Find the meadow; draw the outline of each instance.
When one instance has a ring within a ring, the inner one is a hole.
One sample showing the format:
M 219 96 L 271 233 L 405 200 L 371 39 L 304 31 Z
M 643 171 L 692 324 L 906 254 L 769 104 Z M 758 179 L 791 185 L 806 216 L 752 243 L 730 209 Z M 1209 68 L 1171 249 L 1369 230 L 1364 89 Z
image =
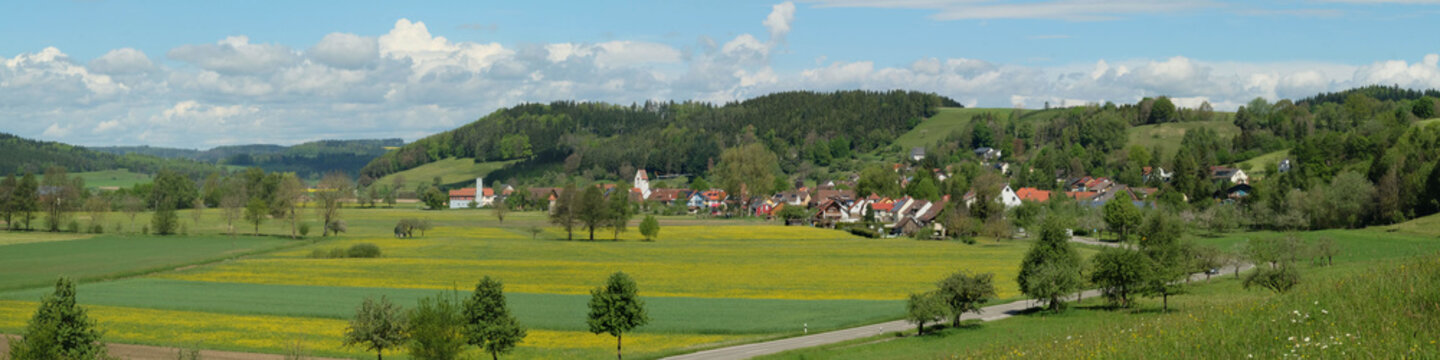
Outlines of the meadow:
M 627 357 L 652 358 L 701 348 L 798 334 L 804 329 L 822 331 L 900 318 L 905 295 L 932 287 L 934 282 L 957 269 L 996 273 L 1000 279 L 1012 279 L 1029 242 L 984 240 L 976 246 L 953 242 L 858 238 L 839 231 L 801 227 L 785 227 L 759 221 L 663 217 L 659 240 L 642 242 L 633 225 L 614 242 L 610 232 L 597 232 L 597 241 L 565 241 L 565 233 L 547 224 L 543 213 L 512 212 L 502 223 L 488 210 L 422 211 L 411 208 L 343 210 L 351 232 L 333 237 L 228 236 L 216 210 L 206 210 L 197 224 L 188 210 L 178 216 L 194 235 L 166 237 L 127 234 L 53 234 L 1 233 L 0 255 L 29 262 L 0 260 L 0 270 L 26 275 L 0 294 L 0 332 L 18 333 L 55 276 L 65 273 L 85 279 L 122 279 L 107 281 L 81 281 L 79 302 L 92 308 L 109 341 L 174 346 L 200 342 L 207 348 L 276 353 L 297 339 L 320 355 L 362 357 L 363 352 L 338 346 L 345 322 L 365 296 L 384 296 L 409 307 L 419 298 L 448 290 L 469 291 L 480 277 L 489 275 L 504 281 L 514 313 L 532 331 L 514 358 L 599 358 L 613 355 L 613 337 L 589 334 L 584 324 L 588 292 L 614 271 L 625 271 L 637 280 L 653 321 L 626 338 Z M 311 250 L 344 247 L 359 243 L 376 243 L 385 255 L 375 259 L 310 259 Z M 436 227 L 417 238 L 397 239 L 389 235 L 396 220 L 407 217 L 429 219 Z M 289 223 L 271 220 L 260 227 L 264 234 L 289 234 Z M 1000 281 L 1001 297 L 1018 297 L 1013 281 Z M 267 335 L 266 330 L 287 323 L 299 324 Z M 137 223 L 148 221 L 149 214 L 140 214 Z M 543 230 L 532 238 L 531 227 Z M 241 232 L 254 230 L 238 223 Z
M 395 177 L 403 177 L 405 184 L 403 190 L 411 191 L 421 184 L 431 184 L 436 176 L 441 177 L 441 184 L 449 184 L 461 182 L 468 180 L 472 182 L 476 177 L 483 176 L 514 161 L 484 162 L 476 163 L 472 158 L 448 158 L 385 176 L 375 183 L 387 186 L 393 185 Z M 490 185 L 488 180 L 486 186 Z
M 124 188 L 131 187 L 137 184 L 148 183 L 152 181 L 151 176 L 147 174 L 137 173 L 124 169 L 118 169 L 89 172 L 82 172 L 71 174 L 73 177 L 77 177 L 83 179 L 87 188 Z
M 961 129 L 970 122 L 973 116 L 988 113 L 1000 118 L 1008 118 L 1016 110 L 1007 108 L 941 108 L 937 114 L 923 121 L 913 129 L 899 137 L 895 142 L 907 152 L 913 147 L 928 147 L 949 136 L 952 132 Z M 1023 113 L 1027 110 L 1019 110 Z
M 1298 233 L 1302 239 L 1331 238 L 1342 249 L 1333 266 L 1302 265 L 1302 283 L 1292 292 L 1277 296 L 1264 289 L 1247 290 L 1227 271 L 1212 281 L 1191 285 L 1189 293 L 1170 299 L 1171 311 L 1162 313 L 1158 299 L 1146 299 L 1133 309 L 1112 310 L 1099 299 L 1090 299 L 1063 313 L 1030 313 L 997 322 L 951 328 L 927 336 L 896 338 L 895 334 L 773 355 L 766 359 L 980 358 L 1051 358 L 1108 359 L 1177 358 L 1191 359 L 1248 358 L 1434 358 L 1440 355 L 1440 347 L 1433 341 L 1440 336 L 1440 239 L 1436 238 L 1440 216 L 1432 216 L 1393 226 L 1354 230 L 1333 230 Z M 1247 239 L 1287 235 L 1267 232 L 1195 238 L 1196 242 L 1228 248 Z

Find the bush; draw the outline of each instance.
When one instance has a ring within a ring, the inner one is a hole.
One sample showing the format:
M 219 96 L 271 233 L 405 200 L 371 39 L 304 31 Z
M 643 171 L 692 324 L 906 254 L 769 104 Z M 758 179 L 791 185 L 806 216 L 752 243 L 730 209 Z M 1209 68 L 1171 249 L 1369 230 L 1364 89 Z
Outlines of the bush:
M 313 249 L 309 256 L 311 258 L 319 259 L 322 258 L 328 258 L 327 253 L 326 251 L 322 249 L 316 248 L 317 249 Z
M 963 243 L 969 245 L 974 245 L 978 242 L 977 241 L 974 236 L 968 235 L 964 235 L 959 237 L 959 240 Z
M 67 225 L 66 230 L 67 232 L 74 233 L 79 233 L 80 231 L 80 226 L 78 222 L 79 221 L 71 220 Z
M 149 233 L 149 225 L 142 225 L 142 229 L 141 234 L 144 235 L 148 235 Z
M 298 231 L 301 237 L 306 237 L 310 231 L 310 227 L 309 223 L 301 223 L 298 227 Z
M 103 225 L 99 224 L 95 224 L 91 227 L 90 231 L 93 233 L 98 234 L 102 234 L 104 233 L 104 229 Z
M 876 231 L 868 228 L 859 226 L 849 227 L 848 230 L 851 234 L 868 238 L 880 238 L 880 234 Z
M 369 243 L 359 243 L 361 244 L 356 244 L 350 247 L 347 252 L 348 257 L 355 258 L 376 258 L 381 256 L 381 251 L 375 244 Z
M 346 249 L 338 248 L 334 248 L 329 251 L 328 258 L 345 258 L 347 255 Z

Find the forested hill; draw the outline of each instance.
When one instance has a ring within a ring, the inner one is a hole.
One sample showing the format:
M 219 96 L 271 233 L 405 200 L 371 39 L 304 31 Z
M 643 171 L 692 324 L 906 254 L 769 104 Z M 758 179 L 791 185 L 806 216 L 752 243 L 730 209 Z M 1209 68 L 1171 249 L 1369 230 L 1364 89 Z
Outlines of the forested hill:
M 1432 89 L 1419 90 L 1403 88 L 1396 86 L 1373 85 L 1329 93 L 1323 93 L 1301 99 L 1296 103 L 1307 103 L 1311 105 L 1319 105 L 1327 103 L 1344 104 L 1349 97 L 1360 95 L 1379 101 L 1413 101 L 1423 97 L 1440 98 L 1440 90 Z
M 178 159 L 168 159 L 140 154 L 119 155 L 96 151 L 81 147 L 55 142 L 40 141 L 23 138 L 6 133 L 0 133 L 0 162 L 0 174 L 25 173 L 40 173 L 50 166 L 61 166 L 72 172 L 124 169 L 142 173 L 155 173 L 162 169 L 171 169 L 196 177 L 217 170 L 216 166 L 190 160 Z
M 270 145 L 266 144 L 222 146 L 206 150 L 179 149 L 143 146 L 135 147 L 96 147 L 92 150 L 115 154 L 136 154 L 195 160 L 222 165 L 259 167 L 268 171 L 294 172 L 303 178 L 317 178 L 327 172 L 342 171 L 354 177 L 365 164 L 393 148 L 403 146 L 403 139 L 388 139 L 342 140 L 313 141 L 292 146 Z
M 526 104 L 503 109 L 456 129 L 427 137 L 384 155 L 365 166 L 361 173 L 361 183 L 449 157 L 474 158 L 478 161 L 528 159 L 531 164 L 564 162 L 566 169 L 616 169 L 626 165 L 667 173 L 703 173 L 726 146 L 736 143 L 742 136 L 754 136 L 780 154 L 810 151 L 823 143 L 826 151 L 865 152 L 886 145 L 943 107 L 961 107 L 954 100 L 930 93 L 899 91 L 846 91 L 827 93 L 801 91 L 777 93 L 722 105 L 698 102 L 651 102 L 626 106 L 601 103 L 555 102 L 548 104 Z

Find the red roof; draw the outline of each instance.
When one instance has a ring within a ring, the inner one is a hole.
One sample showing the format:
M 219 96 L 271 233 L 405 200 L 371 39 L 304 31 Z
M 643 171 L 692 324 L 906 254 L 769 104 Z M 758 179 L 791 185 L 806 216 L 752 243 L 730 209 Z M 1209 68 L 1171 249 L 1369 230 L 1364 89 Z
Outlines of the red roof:
M 711 190 L 707 190 L 701 194 L 709 201 L 720 201 L 725 199 L 726 195 L 725 191 L 716 189 Z
M 648 174 L 645 169 L 640 169 L 639 171 L 638 169 L 639 177 L 640 179 L 644 180 L 648 180 Z
M 1046 202 L 1051 195 L 1050 191 L 1041 190 L 1031 187 L 1027 187 L 1018 189 L 1016 192 L 1017 197 L 1022 200 L 1041 202 Z
M 462 188 L 462 189 L 449 190 L 449 197 L 454 198 L 459 197 L 463 197 L 474 198 L 476 194 L 476 188 Z
M 1098 193 L 1091 191 L 1081 191 L 1079 192 L 1066 192 L 1066 196 L 1078 200 L 1089 200 L 1094 198 Z
M 493 197 L 494 193 L 493 188 L 484 188 L 483 192 L 483 196 L 486 197 Z M 470 189 L 472 194 L 474 189 Z
M 888 211 L 892 210 L 895 204 L 893 200 L 888 199 L 884 199 L 871 204 L 871 209 L 879 211 Z

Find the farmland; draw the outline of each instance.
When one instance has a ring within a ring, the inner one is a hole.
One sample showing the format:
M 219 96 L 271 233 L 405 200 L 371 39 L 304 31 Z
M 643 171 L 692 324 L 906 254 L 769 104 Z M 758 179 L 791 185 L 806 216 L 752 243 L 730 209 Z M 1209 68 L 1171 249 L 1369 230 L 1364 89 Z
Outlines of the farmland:
M 1333 266 L 1302 265 L 1304 279 L 1296 290 L 1280 296 L 1261 289 L 1246 290 L 1227 271 L 1212 281 L 1192 286 L 1188 294 L 1170 299 L 1173 312 L 1161 312 L 1158 300 L 1149 300 L 1130 310 L 1111 310 L 1099 299 L 1086 300 L 1071 311 L 1058 314 L 1030 313 L 1002 321 L 949 329 L 936 334 L 894 340 L 894 334 L 823 347 L 776 354 L 769 359 L 824 358 L 828 359 L 929 358 L 955 355 L 964 358 L 1150 358 L 1280 358 L 1292 349 L 1308 358 L 1391 357 L 1407 353 L 1406 357 L 1427 358 L 1440 354 L 1440 348 L 1431 342 L 1440 331 L 1433 303 L 1440 272 L 1440 245 L 1433 226 L 1440 216 L 1433 216 L 1390 227 L 1353 230 L 1332 230 L 1298 233 L 1302 239 L 1331 238 L 1342 249 Z M 1230 248 L 1248 239 L 1286 236 L 1282 233 L 1262 232 L 1195 238 L 1196 243 Z M 1388 275 L 1377 281 L 1372 275 L 1377 270 Z
M 130 187 L 138 184 L 151 182 L 151 176 L 147 174 L 133 172 L 123 169 L 109 170 L 89 172 L 83 172 L 71 174 L 84 180 L 87 188 L 117 188 Z
M 9 276 L 0 295 L 0 332 L 18 333 L 50 280 L 64 272 L 76 277 L 97 279 L 149 274 L 110 281 L 81 283 L 79 302 L 90 307 L 110 341 L 172 346 L 201 341 L 207 348 L 276 353 L 298 340 L 318 355 L 358 356 L 362 351 L 340 347 L 339 336 L 362 298 L 383 295 L 405 306 L 444 290 L 469 291 L 479 277 L 488 275 L 504 281 L 514 313 L 532 332 L 515 355 L 519 358 L 595 358 L 611 354 L 613 337 L 586 332 L 584 320 L 588 292 L 613 271 L 624 271 L 638 280 L 654 321 L 625 338 L 627 351 L 643 359 L 703 347 L 796 334 L 802 330 L 821 331 L 899 318 L 903 310 L 903 296 L 929 287 L 946 274 L 962 268 L 1013 278 L 1028 241 L 982 241 L 979 245 L 903 239 L 862 239 L 835 230 L 775 226 L 763 222 L 663 217 L 660 239 L 644 243 L 633 230 L 610 242 L 611 233 L 597 233 L 597 241 L 564 241 L 565 233 L 545 225 L 543 213 L 514 213 L 499 223 L 488 210 L 426 212 L 410 209 L 345 209 L 351 232 L 339 237 L 292 240 L 281 237 L 227 236 L 212 209 L 191 230 L 199 235 L 169 237 L 110 234 L 49 239 L 25 232 L 0 254 L 24 261 L 0 261 Z M 312 259 L 311 250 L 345 247 L 358 243 L 376 243 L 385 253 L 378 259 Z M 428 218 L 437 227 L 416 239 L 396 239 L 387 235 L 396 218 Z M 288 234 L 290 224 L 271 220 L 261 226 L 261 233 Z M 997 282 L 1001 298 L 1018 297 L 1013 281 Z M 244 252 L 264 251 L 257 254 L 212 263 Z M 534 225 L 543 229 L 534 240 L 526 230 Z M 182 222 L 192 224 L 189 211 L 181 211 Z M 95 265 L 76 266 L 74 258 Z

